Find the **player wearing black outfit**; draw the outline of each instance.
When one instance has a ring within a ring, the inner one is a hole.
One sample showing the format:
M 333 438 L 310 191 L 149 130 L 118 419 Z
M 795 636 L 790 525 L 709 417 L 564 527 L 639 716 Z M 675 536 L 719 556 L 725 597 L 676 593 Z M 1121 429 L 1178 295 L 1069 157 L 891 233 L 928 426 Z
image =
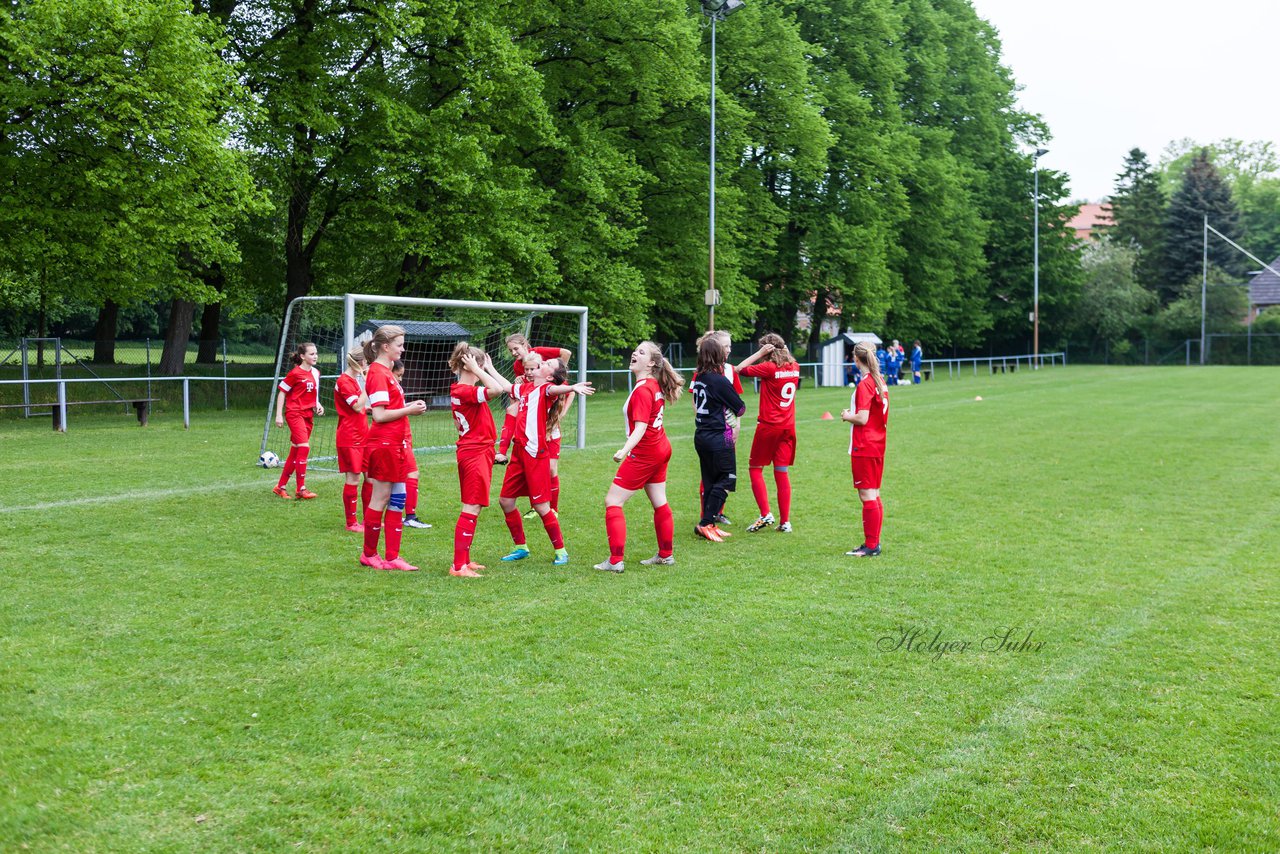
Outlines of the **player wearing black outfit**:
M 699 347 L 696 374 L 690 387 L 695 409 L 695 448 L 699 457 L 704 494 L 702 516 L 694 531 L 697 535 L 715 542 L 721 542 L 729 535 L 717 528 L 715 521 L 720 514 L 729 493 L 736 489 L 736 452 L 732 429 L 727 418 L 728 413 L 742 417 L 746 407 L 740 396 L 734 391 L 731 381 L 724 376 L 724 349 L 714 337 L 708 336 Z

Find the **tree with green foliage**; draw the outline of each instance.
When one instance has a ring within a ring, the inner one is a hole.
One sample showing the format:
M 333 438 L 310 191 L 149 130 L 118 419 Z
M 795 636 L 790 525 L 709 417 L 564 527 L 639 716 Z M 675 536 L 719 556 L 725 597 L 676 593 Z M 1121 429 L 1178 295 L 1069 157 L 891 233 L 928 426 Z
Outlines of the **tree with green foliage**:
M 1232 240 L 1239 240 L 1239 212 L 1228 186 L 1213 164 L 1208 149 L 1201 148 L 1196 152 L 1169 204 L 1166 232 L 1165 270 L 1160 290 L 1161 302 L 1166 305 L 1188 290 L 1199 290 L 1198 284 L 1202 275 L 1206 215 L 1209 224 Z M 1208 262 L 1236 276 L 1242 275 L 1245 265 L 1243 255 L 1210 232 L 1208 243 Z
M 1159 173 L 1153 168 L 1142 149 L 1134 148 L 1126 156 L 1122 170 L 1117 177 L 1114 191 L 1109 200 L 1114 225 L 1110 230 L 1113 240 L 1119 244 L 1132 246 L 1136 252 L 1133 272 L 1138 282 L 1152 293 L 1159 293 L 1164 264 L 1164 233 L 1167 216 L 1167 200 Z
M 1112 233 L 1081 248 L 1081 263 L 1085 277 L 1073 319 L 1075 340 L 1087 340 L 1095 353 L 1099 350 L 1108 358 L 1113 349 L 1126 350 L 1131 346 L 1130 336 L 1142 328 L 1144 320 L 1157 303 L 1155 295 L 1137 280 L 1136 267 L 1141 251 L 1132 241 L 1119 239 Z

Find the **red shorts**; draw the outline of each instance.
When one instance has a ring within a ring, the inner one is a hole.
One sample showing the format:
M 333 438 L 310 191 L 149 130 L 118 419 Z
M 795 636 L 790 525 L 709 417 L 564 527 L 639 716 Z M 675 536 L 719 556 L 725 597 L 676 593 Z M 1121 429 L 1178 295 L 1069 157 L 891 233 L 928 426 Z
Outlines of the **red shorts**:
M 461 503 L 487 507 L 490 503 L 491 482 L 494 463 L 494 454 L 491 447 L 483 447 L 476 450 L 458 451 L 457 462 L 461 499 Z
M 404 444 L 376 444 L 365 446 L 365 473 L 373 480 L 390 483 L 404 482 L 409 471 Z
M 290 432 L 290 440 L 292 444 L 304 444 L 309 442 L 313 427 L 314 412 L 306 411 L 290 411 L 285 413 L 285 420 Z
M 620 465 L 614 478 L 613 483 L 627 490 L 636 491 L 651 483 L 664 483 L 667 478 L 667 469 L 670 458 L 670 452 L 663 458 L 639 458 L 633 455 L 627 457 Z
M 500 494 L 501 498 L 514 498 L 527 495 L 533 504 L 549 502 L 551 491 L 550 458 L 546 456 L 536 458 L 530 457 L 524 450 L 514 449 L 506 469 Z
M 547 446 L 549 459 L 559 460 L 561 454 L 561 438 L 556 438 L 552 439 L 548 439 Z
M 753 439 L 749 457 L 749 467 L 761 467 L 769 465 L 780 466 L 790 466 L 795 462 L 796 436 L 794 427 L 783 427 L 758 423 Z
M 348 473 L 360 473 L 365 471 L 365 447 L 337 447 L 338 468 L 339 472 Z
M 851 456 L 851 466 L 854 486 L 858 489 L 880 489 L 882 480 L 884 461 L 884 457 L 869 457 Z

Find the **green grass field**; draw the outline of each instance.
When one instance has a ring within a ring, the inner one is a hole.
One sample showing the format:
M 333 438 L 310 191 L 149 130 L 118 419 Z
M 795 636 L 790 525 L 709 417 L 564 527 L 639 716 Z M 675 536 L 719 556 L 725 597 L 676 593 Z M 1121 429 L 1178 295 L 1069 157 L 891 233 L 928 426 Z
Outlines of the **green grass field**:
M 643 495 L 629 504 L 628 572 L 616 577 L 589 568 L 606 555 L 602 500 L 621 438 L 620 395 L 592 399 L 588 450 L 565 455 L 562 515 L 572 566 L 557 570 L 539 525 L 529 525 L 532 560 L 498 564 L 510 541 L 495 504 L 482 518 L 474 555 L 491 568 L 481 581 L 447 577 L 457 496 L 451 458 L 424 459 L 424 531 L 405 530 L 405 554 L 425 571 L 391 575 L 357 568 L 358 537 L 341 530 L 336 475 L 310 477 L 320 501 L 286 503 L 270 496 L 273 475 L 253 468 L 261 413 L 197 413 L 188 433 L 173 415 L 140 430 L 128 415 L 79 417 L 68 435 L 53 434 L 44 420 L 1 423 L 0 726 L 0 849 L 48 851 L 767 850 L 1280 850 L 1280 666 L 1276 654 L 1280 551 L 1280 368 L 1073 368 L 929 384 L 894 392 L 885 485 L 885 556 L 857 562 L 841 554 L 862 540 L 842 424 L 818 418 L 847 404 L 847 391 L 802 389 L 798 402 L 800 458 L 793 470 L 795 535 L 744 532 L 755 511 L 746 481 L 727 507 L 736 536 L 723 546 L 693 539 L 696 464 L 686 400 L 667 420 L 676 450 L 669 484 L 677 519 L 676 568 L 641 568 L 655 541 Z M 991 650 L 1005 626 L 1029 648 Z

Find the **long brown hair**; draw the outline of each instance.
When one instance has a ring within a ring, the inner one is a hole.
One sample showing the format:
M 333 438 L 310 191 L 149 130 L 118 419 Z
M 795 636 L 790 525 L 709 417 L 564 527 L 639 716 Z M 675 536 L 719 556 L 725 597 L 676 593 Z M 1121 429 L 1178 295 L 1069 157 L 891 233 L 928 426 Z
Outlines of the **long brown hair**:
M 707 334 L 699 341 L 698 346 L 696 364 L 696 374 L 701 375 L 709 373 L 716 373 L 723 374 L 723 367 L 725 363 L 724 347 L 716 334 Z
M 294 366 L 300 366 L 304 360 L 304 356 L 308 348 L 314 348 L 317 346 L 312 342 L 304 342 L 297 345 L 296 349 L 291 355 L 291 361 Z
M 363 349 L 367 363 L 375 362 L 379 351 L 387 346 L 396 338 L 406 334 L 404 328 L 394 325 L 383 325 L 376 330 L 371 338 L 363 344 Z
M 638 349 L 643 349 L 647 354 L 650 360 L 650 374 L 657 382 L 665 400 L 672 401 L 678 400 L 684 385 L 684 379 L 665 358 L 657 344 L 651 341 L 645 340 L 638 345 Z
M 574 394 L 570 393 L 559 396 L 548 412 L 547 419 L 547 429 L 548 435 L 556 428 L 571 403 Z M 568 376 L 568 370 L 563 361 L 558 359 L 548 360 L 555 363 L 550 379 L 550 384 L 561 385 L 567 384 Z
M 455 346 L 447 362 L 449 369 L 456 374 L 460 374 L 465 368 L 463 361 L 464 357 L 469 354 L 475 359 L 478 365 L 483 366 L 485 354 L 481 349 L 472 346 L 466 341 L 460 341 Z
M 766 358 L 778 366 L 796 362 L 782 337 L 775 333 L 768 333 L 761 337 L 758 342 L 760 346 L 772 345 L 774 349 Z
M 873 345 L 866 341 L 855 344 L 854 355 L 857 362 L 862 365 L 868 374 L 873 377 L 879 394 L 887 395 L 887 386 L 880 372 L 878 359 L 876 357 Z

